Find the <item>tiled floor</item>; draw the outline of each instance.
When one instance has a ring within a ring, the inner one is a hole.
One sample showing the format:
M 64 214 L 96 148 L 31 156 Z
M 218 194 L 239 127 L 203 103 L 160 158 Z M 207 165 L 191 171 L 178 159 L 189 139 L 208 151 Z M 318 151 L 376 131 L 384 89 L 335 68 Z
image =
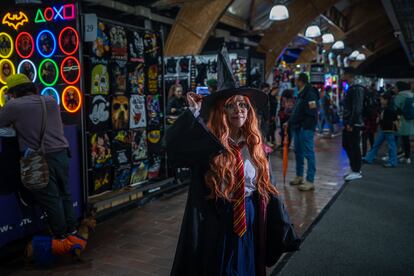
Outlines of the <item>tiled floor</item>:
M 97 275 L 168 275 L 172 264 L 178 235 L 185 204 L 186 194 L 185 190 L 176 195 L 156 200 L 142 207 L 127 211 L 100 224 L 90 238 L 88 248 L 84 255 L 85 263 L 75 264 L 69 261 L 63 261 L 55 268 L 48 270 L 37 270 L 21 267 L 13 269 L 10 275 L 86 275 L 90 276 Z M 294 187 L 287 185 L 288 181 L 294 176 L 294 153 L 290 152 L 290 165 L 285 186 L 283 183 L 281 173 L 281 151 L 272 155 L 272 168 L 277 180 L 277 186 L 284 198 L 292 219 L 299 233 L 303 233 L 313 221 L 324 207 L 340 188 L 343 183 L 342 176 L 345 171 L 347 164 L 346 158 L 341 149 L 340 136 L 333 139 L 326 139 L 316 138 L 317 175 L 315 180 L 316 190 L 312 192 L 300 192 Z

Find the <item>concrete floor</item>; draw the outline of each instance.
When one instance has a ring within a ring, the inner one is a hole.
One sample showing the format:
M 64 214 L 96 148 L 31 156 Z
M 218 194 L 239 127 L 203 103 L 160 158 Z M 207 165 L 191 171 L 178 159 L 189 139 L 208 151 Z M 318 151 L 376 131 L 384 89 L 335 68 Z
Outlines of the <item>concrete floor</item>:
M 105 221 L 97 226 L 96 232 L 92 234 L 86 251 L 83 256 L 86 262 L 77 264 L 67 261 L 61 261 L 54 269 L 40 270 L 21 266 L 11 268 L 5 271 L 6 275 L 140 275 L 169 275 L 173 259 L 186 199 L 186 189 L 173 196 L 156 200 L 142 207 L 130 210 Z M 290 152 L 290 164 L 286 184 L 283 184 L 281 172 L 281 151 L 272 154 L 271 158 L 273 174 L 277 177 L 277 186 L 284 198 L 293 222 L 299 233 L 304 233 L 321 211 L 343 185 L 342 177 L 347 168 L 347 159 L 341 147 L 341 136 L 331 139 L 315 137 L 317 165 L 316 184 L 315 192 L 301 192 L 287 183 L 294 175 L 294 152 Z

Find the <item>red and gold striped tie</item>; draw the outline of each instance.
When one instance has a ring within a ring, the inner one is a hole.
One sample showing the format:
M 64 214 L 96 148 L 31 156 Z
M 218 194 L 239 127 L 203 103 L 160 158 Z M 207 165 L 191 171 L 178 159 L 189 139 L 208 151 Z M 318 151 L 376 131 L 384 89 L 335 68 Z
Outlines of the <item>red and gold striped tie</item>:
M 233 230 L 240 238 L 244 235 L 247 230 L 246 223 L 245 198 L 245 185 L 244 168 L 244 164 L 241 149 L 244 145 L 244 141 L 238 144 L 240 145 L 231 145 L 234 150 L 236 158 L 236 167 L 235 174 L 236 184 L 234 188 L 233 197 L 234 201 L 233 212 L 234 213 L 233 218 Z

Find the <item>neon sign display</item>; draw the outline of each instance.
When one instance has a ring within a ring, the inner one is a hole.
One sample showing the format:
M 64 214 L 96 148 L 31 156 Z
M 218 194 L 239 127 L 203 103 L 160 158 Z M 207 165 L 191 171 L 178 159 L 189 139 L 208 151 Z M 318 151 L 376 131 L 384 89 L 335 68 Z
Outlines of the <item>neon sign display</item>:
M 42 90 L 41 95 L 46 96 L 52 96 L 59 106 L 60 104 L 60 97 L 57 91 L 52 87 L 47 87 Z
M 17 31 L 19 27 L 24 25 L 24 24 L 29 22 L 27 15 L 23 12 L 21 11 L 17 14 L 13 14 L 9 12 L 4 16 L 2 20 L 2 24 L 7 25 L 10 27 L 12 27 Z
M 79 37 L 78 33 L 74 28 L 70 27 L 66 27 L 60 32 L 59 37 L 59 47 L 62 52 L 67 55 L 71 55 L 75 53 L 78 50 L 79 46 Z
M 17 37 L 15 43 L 15 45 L 16 51 L 21 58 L 25 59 L 29 58 L 33 55 L 34 49 L 34 42 L 33 38 L 29 33 L 25 32 L 21 32 Z
M 61 64 L 60 69 L 61 75 L 63 80 L 68 84 L 74 84 L 78 82 L 80 78 L 81 74 L 81 69 L 80 62 L 75 58 L 70 56 L 65 58 Z
M 12 37 L 8 34 L 4 32 L 1 32 L 0 35 L 0 39 L 1 43 L 0 48 L 0 58 L 4 58 L 5 59 L 9 58 L 12 54 L 14 49 Z
M 62 102 L 64 109 L 70 113 L 74 113 L 77 112 L 80 108 L 82 104 L 82 97 L 80 92 L 78 88 L 74 86 L 69 86 L 64 89 L 64 90 L 62 94 Z
M 50 59 L 44 59 L 40 64 L 38 68 L 38 75 L 40 82 L 46 86 L 54 86 L 58 80 L 59 70 L 57 65 L 56 62 Z
M 13 63 L 8 59 L 3 59 L 1 60 L 0 61 L 0 81 L 2 84 L 6 84 L 6 79 L 11 75 L 15 74 L 15 67 Z
M 5 94 L 8 88 L 7 86 L 3 86 L 0 90 L 0 107 L 3 107 L 5 105 L 6 101 Z
M 37 78 L 37 69 L 35 65 L 32 61 L 28 59 L 23 59 L 19 64 L 17 68 L 17 73 L 21 73 L 27 75 L 29 79 L 33 82 L 35 82 Z
M 55 21 L 61 20 L 62 21 L 75 19 L 75 5 L 73 4 L 67 4 L 60 7 L 54 6 L 45 8 L 42 12 L 42 9 L 38 9 L 36 15 L 35 19 L 35 23 L 41 23 Z
M 44 57 L 46 58 L 51 57 L 54 53 L 56 49 L 56 39 L 54 35 L 51 31 L 47 30 L 42 30 L 38 35 L 36 41 L 36 48 L 39 54 Z

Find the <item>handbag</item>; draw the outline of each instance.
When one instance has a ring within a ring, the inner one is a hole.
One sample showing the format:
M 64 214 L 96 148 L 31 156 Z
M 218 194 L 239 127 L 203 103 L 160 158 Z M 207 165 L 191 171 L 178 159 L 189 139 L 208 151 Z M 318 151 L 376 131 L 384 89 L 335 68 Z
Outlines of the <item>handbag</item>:
M 21 180 L 24 186 L 29 190 L 36 190 L 45 188 L 48 184 L 49 180 L 49 170 L 44 153 L 44 136 L 46 128 L 46 121 L 47 113 L 46 106 L 44 98 L 41 95 L 40 97 L 42 109 L 42 121 L 40 137 L 40 144 L 38 149 L 34 150 L 29 148 L 25 151 L 24 156 L 20 158 L 20 162 Z
M 285 206 L 279 196 L 271 196 L 271 197 L 267 206 L 266 231 L 266 266 L 270 267 L 275 264 L 283 253 L 295 251 L 299 250 L 302 239 L 296 234 L 293 224 L 291 222 Z

